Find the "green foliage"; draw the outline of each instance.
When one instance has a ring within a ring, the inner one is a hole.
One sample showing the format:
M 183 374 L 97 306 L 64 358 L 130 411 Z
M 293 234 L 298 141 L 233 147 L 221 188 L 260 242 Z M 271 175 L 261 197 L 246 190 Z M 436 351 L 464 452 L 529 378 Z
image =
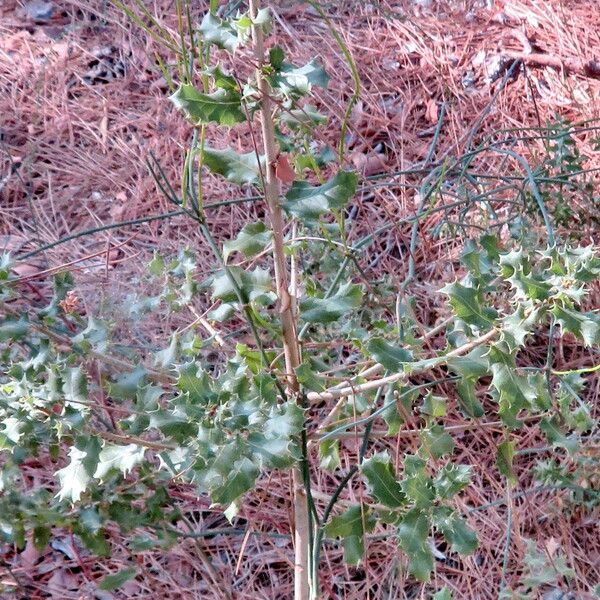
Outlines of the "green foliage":
M 355 193 L 358 179 L 355 173 L 344 171 L 340 171 L 323 185 L 313 186 L 303 181 L 295 181 L 287 193 L 283 205 L 286 211 L 302 220 L 307 225 L 315 223 L 323 215 L 329 214 L 333 211 L 344 208 Z
M 592 285 L 600 279 L 600 260 L 592 247 L 522 245 L 487 234 L 467 242 L 460 262 L 467 274 L 440 289 L 448 302 L 439 310 L 447 320 L 438 333 L 442 344 L 429 342 L 415 316 L 415 301 L 389 277 L 374 282 L 356 257 L 377 239 L 377 232 L 350 246 L 346 215 L 358 188 L 358 174 L 329 165 L 332 153 L 315 142 L 314 129 L 327 121 L 306 99 L 315 86 L 327 87 L 328 76 L 316 60 L 298 68 L 286 61 L 282 48 L 271 47 L 268 62 L 258 66 L 273 100 L 271 113 L 279 147 L 295 170 L 284 179 L 289 188 L 279 201 L 292 226 L 272 230 L 261 220 L 246 224 L 220 248 L 213 238 L 195 177 L 215 176 L 265 195 L 265 172 L 277 168 L 256 151 L 237 152 L 249 138 L 243 131 L 240 143 L 218 151 L 205 142 L 213 126 L 236 127 L 260 112 L 266 100 L 255 83 L 224 72 L 210 50 L 230 51 L 235 67 L 253 27 L 268 28 L 268 11 L 260 11 L 254 20 L 245 12 L 224 19 L 209 12 L 200 22 L 198 47 L 180 52 L 180 84 L 170 100 L 200 133 L 189 146 L 182 178 L 183 209 L 191 212 L 216 260 L 216 267 L 198 265 L 194 252 L 184 247 L 173 260 L 156 254 L 147 269 L 158 292 L 150 298 L 133 298 L 126 308 L 130 319 L 147 318 L 158 309 L 165 324 L 176 311 L 177 323 L 190 322 L 167 334 L 163 346 L 139 349 L 118 344 L 112 320 L 89 314 L 87 321 L 63 309 L 74 278 L 59 272 L 50 304 L 21 316 L 10 308 L 16 297 L 11 257 L 0 257 L 0 302 L 7 311 L 0 321 L 0 450 L 4 467 L 0 475 L 0 537 L 22 548 L 29 533 L 40 548 L 49 541 L 53 527 L 69 527 L 93 554 L 109 555 L 106 527 L 119 526 L 133 551 L 175 543 L 174 527 L 181 517 L 168 493 L 170 481 L 186 482 L 233 518 L 264 471 L 298 469 L 308 487 L 317 467 L 342 480 L 325 514 L 312 505 L 312 559 L 319 556 L 321 537 L 340 538 L 348 564 L 360 564 L 369 535 L 380 530 L 395 536 L 413 578 L 427 582 L 434 567 L 433 535 L 444 537 L 450 552 L 468 555 L 477 549 L 477 537 L 456 509 L 455 497 L 471 484 L 472 466 L 454 463 L 455 432 L 444 424 L 460 410 L 466 419 L 502 419 L 504 435 L 496 449 L 498 471 L 513 487 L 518 485 L 514 466 L 517 445 L 512 433 L 533 416 L 550 444 L 565 455 L 538 462 L 533 474 L 539 482 L 568 490 L 572 501 L 592 507 L 600 502 L 594 458 L 581 452 L 584 437 L 596 426 L 591 408 L 582 398 L 588 375 L 598 371 L 595 365 L 581 371 L 556 371 L 550 347 L 546 365 L 534 362 L 524 348 L 533 336 L 571 336 L 595 351 L 600 341 L 600 315 L 583 308 Z M 525 587 L 536 587 L 574 576 L 563 558 L 555 557 L 551 571 L 535 545 L 527 545 Z M 22 461 L 41 455 L 55 463 L 55 488 L 22 495 Z M 399 453 L 398 464 L 369 436 L 378 419 L 385 420 L 390 438 L 408 421 L 418 451 Z M 292 306 L 293 333 L 302 339 L 302 363 L 288 372 L 282 348 L 288 341 L 279 316 Z M 565 168 L 567 180 L 582 161 L 565 136 L 551 146 L 552 168 Z M 277 290 L 273 256 L 275 245 L 295 261 L 294 286 Z M 345 472 L 339 449 L 350 430 L 363 437 L 358 461 Z M 337 503 L 347 484 L 365 486 L 367 502 L 340 512 Z M 105 577 L 98 587 L 113 591 L 138 573 L 129 568 Z M 326 425 L 315 422 L 322 409 L 330 414 Z M 440 600 L 453 597 L 447 588 L 433 595 Z M 312 463 L 312 446 L 318 447 L 319 466 Z M 224 323 L 223 331 L 212 331 L 211 322 Z M 171 184 L 158 180 L 169 197 Z M 196 326 L 199 322 L 211 333 L 205 336 Z M 211 305 L 201 317 L 195 309 Z M 150 527 L 154 537 L 139 534 Z
M 204 94 L 197 91 L 192 85 L 183 84 L 170 98 L 176 108 L 180 109 L 193 124 L 199 125 L 213 122 L 222 125 L 231 126 L 245 121 L 245 115 L 240 105 L 241 97 L 239 93 L 229 89 L 219 89 L 209 94 Z

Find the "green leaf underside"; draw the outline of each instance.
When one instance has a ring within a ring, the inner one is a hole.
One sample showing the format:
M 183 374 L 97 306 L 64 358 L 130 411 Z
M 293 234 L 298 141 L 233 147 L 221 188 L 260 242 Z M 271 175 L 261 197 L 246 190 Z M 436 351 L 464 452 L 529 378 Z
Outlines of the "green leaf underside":
M 326 324 L 337 320 L 353 311 L 361 305 L 362 297 L 362 290 L 361 286 L 349 283 L 340 286 L 336 293 L 329 298 L 309 298 L 305 299 L 300 302 L 300 315 L 303 320 L 310 323 L 315 323 Z
M 271 239 L 271 233 L 264 223 L 260 222 L 246 224 L 240 232 L 235 240 L 227 241 L 223 243 L 223 257 L 225 262 L 233 252 L 240 252 L 244 257 L 249 258 L 263 251 Z
M 410 362 L 412 358 L 411 352 L 403 348 L 391 344 L 382 338 L 372 338 L 367 344 L 366 349 L 369 354 L 386 369 L 390 371 L 396 372 L 402 369 L 403 364 Z
M 434 565 L 433 559 L 433 555 L 428 543 L 428 538 L 430 530 L 430 523 L 427 515 L 417 509 L 413 509 L 404 515 L 398 529 L 398 541 L 400 546 L 407 556 L 408 560 L 408 572 L 420 581 L 428 581 Z
M 309 224 L 318 220 L 320 216 L 330 213 L 334 210 L 338 210 L 344 208 L 355 193 L 358 180 L 357 174 L 347 171 L 340 171 L 326 183 L 315 187 L 305 181 L 298 181 L 294 182 L 286 195 L 282 205 L 286 211 Z
M 241 106 L 241 97 L 239 93 L 230 89 L 219 89 L 209 94 L 198 92 L 192 85 L 182 84 L 176 92 L 169 97 L 177 109 L 181 110 L 190 121 L 195 125 L 214 123 L 226 126 L 230 126 L 246 121 L 246 116 Z
M 396 479 L 391 459 L 387 453 L 378 453 L 368 459 L 364 460 L 361 466 L 361 470 L 369 485 L 369 492 L 374 499 L 378 502 L 392 508 L 397 508 L 406 504 L 406 497 L 402 490 L 401 485 Z
M 205 146 L 202 151 L 203 159 L 203 164 L 212 172 L 220 175 L 232 183 L 238 185 L 252 184 L 257 182 L 259 177 L 259 164 L 255 152 L 251 152 L 243 154 L 239 154 L 230 149 L 218 150 Z M 261 156 L 261 163 L 264 161 Z
M 237 49 L 240 43 L 237 33 L 231 25 L 210 12 L 205 15 L 200 25 L 199 30 L 202 35 L 204 41 L 210 44 L 213 44 L 232 53 Z
M 98 586 L 100 590 L 109 591 L 114 590 L 122 586 L 122 585 L 136 576 L 137 572 L 136 568 L 126 568 L 114 574 L 105 576 L 100 582 Z
M 344 558 L 346 563 L 353 565 L 359 564 L 363 557 L 364 553 L 364 534 L 372 530 L 375 522 L 373 517 L 369 512 L 367 506 L 353 506 L 343 513 L 332 518 L 325 528 L 325 532 L 328 537 L 335 538 L 341 538 L 344 550 Z

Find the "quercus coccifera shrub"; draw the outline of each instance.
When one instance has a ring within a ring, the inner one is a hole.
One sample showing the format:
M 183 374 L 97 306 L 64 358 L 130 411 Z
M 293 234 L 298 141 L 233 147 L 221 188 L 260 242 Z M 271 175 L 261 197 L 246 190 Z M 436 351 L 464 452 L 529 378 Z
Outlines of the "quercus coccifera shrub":
M 197 302 L 214 305 L 206 316 L 214 332 L 203 336 L 194 326 L 174 331 L 158 352 L 122 353 L 110 322 L 98 314 L 88 315 L 85 323 L 73 308 L 75 279 L 65 272 L 54 277 L 54 296 L 46 307 L 30 306 L 22 316 L 11 256 L 5 255 L 0 265 L 1 307 L 0 447 L 4 466 L 0 478 L 0 536 L 22 548 L 30 531 L 39 547 L 48 543 L 54 527 L 69 527 L 94 554 L 111 553 L 104 531 L 109 523 L 118 524 L 133 550 L 176 543 L 179 514 L 169 495 L 169 482 L 189 483 L 234 520 L 261 474 L 275 469 L 293 472 L 296 540 L 296 597 L 318 596 L 320 554 L 324 538 L 341 541 L 346 562 L 355 565 L 363 561 L 368 534 L 384 531 L 396 537 L 411 576 L 426 582 L 435 568 L 432 535 L 441 534 L 451 552 L 467 555 L 475 551 L 479 542 L 454 500 L 470 483 L 473 466 L 454 461 L 454 435 L 445 428 L 446 416 L 456 410 L 473 423 L 500 417 L 505 433 L 495 452 L 499 471 L 509 487 L 518 483 L 512 461 L 517 447 L 511 434 L 534 419 L 550 443 L 576 457 L 581 437 L 595 426 L 590 407 L 581 397 L 590 368 L 560 372 L 552 364 L 528 364 L 523 351 L 531 336 L 573 336 L 591 348 L 600 343 L 600 316 L 584 309 L 587 292 L 600 275 L 600 260 L 593 248 L 553 242 L 536 246 L 490 232 L 466 243 L 461 258 L 463 276 L 438 290 L 446 314 L 437 335 L 445 344 L 433 351 L 390 279 L 366 280 L 359 261 L 378 233 L 350 242 L 348 212 L 360 185 L 359 175 L 345 167 L 343 141 L 337 153 L 314 134 L 329 121 L 309 97 L 330 78 L 318 59 L 299 66 L 288 61 L 281 47 L 265 42 L 271 16 L 252 2 L 248 12 L 223 17 L 209 11 L 197 26 L 179 59 L 179 82 L 169 99 L 193 127 L 177 191 L 154 156 L 147 159 L 160 191 L 198 224 L 198 239 L 214 252 L 216 272 L 200 282 L 193 248 L 183 248 L 175 258 L 155 254 L 146 277 L 160 284 L 157 295 L 127 301 L 131 315 L 150 319 L 167 311 L 182 314 Z M 246 223 L 234 240 L 215 240 L 200 180 L 208 173 L 255 192 L 266 205 L 265 219 Z M 392 440 L 404 425 L 408 414 L 419 428 L 417 451 L 402 454 L 398 462 L 370 438 L 374 423 L 384 423 Z M 56 466 L 55 486 L 22 495 L 22 464 L 35 455 L 49 455 Z M 311 484 L 318 469 L 328 470 L 341 484 L 325 510 L 312 499 Z M 239 134 L 248 150 L 212 145 L 210 133 L 215 125 Z M 357 462 L 349 470 L 340 463 L 341 444 L 351 432 L 362 441 Z M 341 506 L 335 502 L 347 485 L 364 486 L 363 504 Z M 422 197 L 433 198 L 449 168 L 446 164 L 424 184 Z M 538 464 L 537 480 L 557 482 L 559 465 Z M 452 386 L 456 399 L 440 394 L 439 383 Z M 93 364 L 103 364 L 103 376 L 98 378 Z M 224 68 L 223 55 L 235 68 Z M 242 327 L 244 342 L 235 338 Z

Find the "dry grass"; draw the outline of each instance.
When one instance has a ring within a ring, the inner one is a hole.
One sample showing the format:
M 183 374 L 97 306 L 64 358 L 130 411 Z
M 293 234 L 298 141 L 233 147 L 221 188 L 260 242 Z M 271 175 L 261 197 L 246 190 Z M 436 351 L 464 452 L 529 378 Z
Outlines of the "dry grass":
M 159 49 L 102 0 L 57 1 L 55 17 L 46 25 L 35 25 L 18 14 L 19 3 L 6 0 L 0 7 L 0 243 L 18 256 L 81 230 L 173 210 L 156 190 L 142 160 L 153 151 L 175 182 L 189 129 L 166 100 L 168 88 L 153 68 L 152 54 Z M 543 65 L 525 56 L 526 70 L 503 86 L 486 80 L 497 52 L 524 52 L 524 35 L 544 55 L 585 64 L 600 45 L 600 17 L 592 4 L 582 1 L 507 0 L 489 11 L 475 2 L 407 2 L 348 2 L 327 8 L 359 67 L 363 90 L 350 122 L 349 161 L 361 168 L 381 143 L 386 173 L 400 172 L 426 160 L 443 103 L 446 114 L 432 161 L 459 155 L 505 128 L 539 127 L 559 116 L 576 123 L 599 118 L 600 80 L 585 73 Z M 23 586 L 22 598 L 94 598 L 94 580 L 127 564 L 139 565 L 141 575 L 110 598 L 206 598 L 267 599 L 292 597 L 289 486 L 286 476 L 276 473 L 251 494 L 236 525 L 241 535 L 220 535 L 200 540 L 184 539 L 172 549 L 132 553 L 117 530 L 112 531 L 113 557 L 95 560 L 64 532 L 61 538 L 71 552 L 50 549 L 39 555 L 30 543 L 20 555 L 7 548 L 0 554 L 13 575 Z M 438 561 L 432 585 L 418 584 L 406 576 L 402 557 L 392 539 L 370 539 L 365 564 L 358 569 L 344 566 L 341 548 L 328 542 L 321 561 L 324 598 L 427 598 L 430 591 L 448 584 L 457 598 L 495 598 L 502 578 L 507 517 L 506 492 L 490 451 L 500 435 L 499 427 L 468 427 L 456 437 L 456 461 L 475 465 L 474 483 L 458 502 L 469 513 L 468 522 L 478 532 L 482 545 L 473 557 Z M 199 279 L 211 271 L 213 261 L 189 220 L 181 217 L 96 233 L 54 247 L 19 265 L 20 274 L 28 275 L 78 259 L 77 291 L 87 307 L 101 306 L 108 313 L 140 289 L 141 277 L 154 249 L 169 254 L 188 244 L 199 254 Z M 509 584 L 519 579 L 526 537 L 536 539 L 543 548 L 558 544 L 577 573 L 575 595 L 581 599 L 600 578 L 600 550 L 596 514 L 566 506 L 561 495 L 548 490 L 521 494 L 534 486 L 528 469 L 541 452 L 519 456 L 520 489 L 510 498 L 512 539 L 505 576 Z M 323 138 L 333 145 L 352 85 L 350 73 L 322 22 L 307 5 L 281 1 L 275 5 L 277 40 L 299 61 L 319 55 L 334 78 L 319 100 L 335 115 Z M 409 292 L 418 300 L 420 322 L 429 327 L 446 312 L 442 302 L 431 293 L 457 272 L 461 239 L 435 239 L 434 233 L 445 213 L 434 213 L 422 222 L 415 260 L 418 272 Z M 422 176 L 398 174 L 387 186 L 365 187 L 358 200 L 353 240 L 389 221 L 414 216 L 419 201 L 416 191 Z M 400 224 L 378 239 L 362 262 L 366 272 L 385 273 L 395 285 L 406 279 L 410 224 Z M 197 498 L 189 488 L 172 486 L 171 494 L 196 530 L 230 526 L 205 498 Z M 211 224 L 219 239 L 233 238 L 243 223 L 261 216 L 261 205 L 246 203 L 212 210 Z M 579 209 L 568 226 L 585 240 L 594 239 L 598 211 L 584 194 L 569 199 Z M 153 345 L 178 323 L 169 322 L 127 324 L 128 335 Z M 516 163 L 491 151 L 477 157 L 477 169 L 491 173 L 521 172 Z M 595 131 L 582 129 L 573 135 L 590 168 L 600 167 Z M 372 450 L 389 449 L 393 456 L 416 449 L 416 437 L 403 431 L 394 439 L 377 439 Z M 53 483 L 44 463 L 28 462 L 25 468 L 29 489 Z M 23 285 L 23 296 L 36 303 L 49 293 L 46 279 L 36 278 Z M 206 191 L 208 201 L 226 200 L 241 193 L 209 178 Z M 319 509 L 337 482 L 331 473 L 314 475 Z M 544 151 L 542 142 L 525 140 L 510 146 L 533 163 Z M 541 448 L 546 444 L 536 427 L 528 427 L 518 439 L 519 448 Z M 565 349 L 564 365 L 590 364 L 590 353 L 573 344 Z M 169 1 L 151 3 L 166 28 L 174 26 Z M 341 463 L 347 468 L 356 461 L 358 442 L 346 440 Z M 345 491 L 340 502 L 356 502 L 367 493 L 358 482 Z M 599 380 L 590 380 L 588 396 L 598 414 Z M 529 350 L 533 357 L 543 355 L 547 341 L 539 338 Z M 215 573 L 203 566 L 202 556 L 210 557 Z M 465 425 L 456 409 L 452 425 Z M 499 189 L 496 198 L 507 199 L 506 192 Z M 125 326 L 115 309 L 112 317 Z

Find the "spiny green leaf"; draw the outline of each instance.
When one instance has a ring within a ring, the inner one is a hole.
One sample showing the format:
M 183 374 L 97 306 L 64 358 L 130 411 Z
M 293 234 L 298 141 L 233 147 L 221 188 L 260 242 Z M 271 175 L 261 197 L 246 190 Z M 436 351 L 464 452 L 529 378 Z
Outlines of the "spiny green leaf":
M 333 471 L 337 469 L 341 466 L 341 462 L 339 450 L 340 445 L 339 440 L 333 439 L 329 439 L 320 442 L 319 447 L 319 458 L 320 462 L 319 464 L 320 468 L 326 471 Z
M 103 321 L 93 316 L 89 316 L 87 327 L 77 335 L 72 338 L 73 342 L 81 345 L 87 349 L 92 348 L 100 352 L 105 352 L 108 344 L 108 325 Z
M 403 492 L 409 499 L 413 501 L 416 507 L 420 509 L 429 509 L 434 501 L 436 493 L 431 480 L 426 473 L 426 462 L 422 459 L 413 455 L 406 455 L 404 462 L 404 478 L 401 482 Z
M 441 590 L 440 590 L 433 595 L 431 600 L 453 600 L 453 595 L 451 591 L 448 587 L 445 587 Z
M 245 225 L 240 232 L 235 240 L 226 241 L 223 245 L 223 257 L 226 263 L 229 256 L 236 251 L 241 253 L 244 257 L 249 258 L 261 252 L 267 246 L 271 239 L 271 232 L 262 221 Z
M 254 300 L 263 299 L 270 303 L 275 299 L 273 294 L 274 284 L 272 277 L 268 272 L 263 270 L 258 267 L 252 272 L 247 272 L 238 267 L 228 267 L 228 272 L 221 272 L 214 278 L 212 283 L 213 291 L 212 297 L 228 303 L 235 302 L 239 302 L 235 289 L 229 277 L 233 277 L 241 291 L 242 295 L 242 301 L 246 302 Z
M 548 298 L 550 294 L 551 285 L 544 280 L 541 276 L 534 275 L 529 261 L 522 250 L 515 250 L 500 256 L 500 262 L 503 276 L 509 281 L 516 292 L 515 297 L 522 300 L 544 300 Z
M 515 442 L 509 441 L 507 440 L 498 445 L 496 463 L 501 474 L 505 476 L 508 480 L 508 481 L 514 485 L 518 482 L 516 475 L 513 468 L 513 461 L 515 453 L 515 449 L 516 445 Z
M 452 498 L 457 493 L 466 487 L 469 483 L 471 479 L 471 467 L 466 465 L 461 465 L 447 464 L 438 470 L 433 482 L 438 498 L 443 500 Z
M 555 552 L 550 558 L 546 552 L 542 552 L 537 549 L 536 544 L 533 540 L 525 540 L 526 550 L 524 561 L 527 571 L 526 575 L 523 579 L 523 584 L 528 587 L 539 587 L 545 585 L 556 583 L 566 577 L 575 577 L 576 573 L 567 564 L 564 555 Z
M 366 349 L 373 359 L 382 364 L 385 369 L 396 372 L 402 370 L 404 364 L 411 362 L 413 357 L 411 352 L 403 348 L 391 344 L 381 337 L 374 337 L 366 344 Z
M 340 287 L 336 293 L 329 298 L 307 298 L 301 301 L 300 306 L 300 315 L 303 320 L 310 323 L 317 323 L 326 324 L 337 320 L 360 306 L 362 298 L 362 291 L 361 286 L 347 283 Z
M 285 468 L 291 466 L 299 456 L 295 446 L 289 437 L 270 437 L 258 432 L 253 432 L 248 435 L 247 440 L 249 447 L 256 455 L 260 457 L 262 466 L 268 468 Z
M 435 507 L 433 514 L 433 521 L 436 529 L 440 531 L 445 538 L 451 545 L 452 550 L 461 554 L 470 554 L 476 550 L 478 543 L 476 534 L 470 529 L 459 515 L 451 509 L 447 507 Z
M 563 332 L 569 332 L 579 339 L 583 340 L 586 345 L 589 346 L 600 344 L 600 315 L 591 312 L 585 313 L 579 312 L 557 305 L 552 308 L 552 312 L 560 325 Z
M 241 106 L 241 97 L 239 93 L 233 90 L 219 89 L 209 94 L 200 93 L 190 84 L 182 84 L 176 92 L 169 98 L 176 108 L 182 111 L 192 124 L 196 125 L 207 124 L 211 122 L 226 126 L 230 126 L 246 121 L 246 116 Z
M 326 123 L 328 119 L 325 115 L 319 113 L 315 107 L 309 104 L 307 104 L 302 107 L 289 110 L 282 113 L 281 118 L 282 123 L 284 123 L 291 129 L 297 129 L 300 127 L 306 127 L 311 128 Z
M 303 387 L 309 390 L 321 392 L 326 389 L 325 381 L 318 375 L 319 371 L 315 361 L 309 357 L 295 370 L 298 381 Z
M 427 417 L 434 418 L 442 417 L 446 416 L 447 412 L 446 398 L 440 396 L 436 396 L 430 391 L 424 397 L 421 407 L 421 413 Z
M 456 387 L 458 397 L 457 399 L 460 410 L 466 417 L 475 418 L 479 418 L 485 414 L 484 408 L 477 398 L 475 385 L 471 379 L 464 378 L 457 382 Z
M 467 354 L 463 356 L 449 357 L 446 362 L 452 371 L 464 377 L 476 380 L 488 374 L 489 367 L 489 363 L 485 355 L 487 351 L 484 347 L 478 347 Z
M 457 316 L 468 324 L 475 326 L 481 329 L 489 329 L 492 325 L 497 314 L 494 309 L 481 306 L 481 293 L 478 289 L 464 286 L 457 282 L 445 285 L 441 291 L 449 296 L 449 301 Z
M 304 181 L 295 181 L 287 193 L 282 205 L 285 210 L 302 220 L 307 224 L 313 223 L 318 220 L 321 215 L 327 214 L 334 210 L 344 208 L 355 193 L 358 180 L 356 173 L 345 171 L 340 171 L 323 185 L 314 186 Z
M 511 427 L 518 427 L 522 424 L 517 418 L 520 411 L 529 407 L 531 402 L 536 399 L 536 391 L 527 377 L 518 374 L 514 356 L 508 350 L 504 343 L 491 345 L 488 355 L 491 366 L 492 376 L 492 386 L 497 390 L 499 398 L 499 414 L 507 425 Z
M 179 336 L 176 332 L 172 334 L 169 346 L 162 350 L 154 354 L 154 365 L 166 369 L 171 368 L 176 361 L 179 353 L 179 349 L 180 343 Z
M 259 172 L 259 162 L 255 152 L 240 154 L 229 148 L 222 150 L 215 149 L 205 146 L 202 151 L 203 163 L 209 170 L 224 177 L 229 181 L 237 185 L 252 184 L 258 182 Z M 264 167 L 264 156 L 260 160 Z
M 289 401 L 282 407 L 277 407 L 272 409 L 269 417 L 264 424 L 264 431 L 266 435 L 289 438 L 301 432 L 305 418 L 304 412 L 300 406 L 293 402 Z
M 100 453 L 97 468 L 94 474 L 94 478 L 99 479 L 103 479 L 111 469 L 116 469 L 121 471 L 125 477 L 136 465 L 143 461 L 145 452 L 143 447 L 133 444 L 122 446 L 105 443 Z
M 106 591 L 114 590 L 122 586 L 122 585 L 136 576 L 137 572 L 136 568 L 126 568 L 114 574 L 105 576 L 98 585 L 99 589 Z
M 136 397 L 137 390 L 148 383 L 147 372 L 143 367 L 139 366 L 132 371 L 121 375 L 115 381 L 108 384 L 108 392 L 113 398 L 126 399 L 132 399 Z
M 544 312 L 539 308 L 530 308 L 527 314 L 523 304 L 519 304 L 517 308 L 512 314 L 505 317 L 501 320 L 503 339 L 512 351 L 521 348 L 524 344 L 527 336 L 532 333 L 533 328 L 538 322 Z
M 475 385 L 478 379 L 488 374 L 489 368 L 489 363 L 484 354 L 488 351 L 483 348 L 476 348 L 466 355 L 461 357 L 453 357 L 447 360 L 448 365 L 452 371 L 462 377 L 456 384 L 456 388 L 458 396 L 457 400 L 461 411 L 466 417 L 477 418 L 483 416 L 484 410 L 476 395 L 476 389 Z
M 378 502 L 392 508 L 396 508 L 406 504 L 406 498 L 402 490 L 401 485 L 396 479 L 392 463 L 388 454 L 384 452 L 375 454 L 371 458 L 364 460 L 361 465 L 361 470 L 369 485 L 369 493 Z
M 202 35 L 204 41 L 209 44 L 213 44 L 232 53 L 238 48 L 241 40 L 239 39 L 236 31 L 230 23 L 221 19 L 209 11 L 204 17 L 199 28 L 199 30 Z
M 177 388 L 186 395 L 187 393 L 191 403 L 205 404 L 211 399 L 215 397 L 210 378 L 206 372 L 193 361 L 191 361 L 182 365 L 177 368 Z
M 84 460 L 87 454 L 74 446 L 69 449 L 70 463 L 62 469 L 58 470 L 55 474 L 59 479 L 61 487 L 57 495 L 60 501 L 68 499 L 72 502 L 78 502 L 82 493 L 86 490 L 91 478 L 84 465 Z
M 87 379 L 81 367 L 71 367 L 66 369 L 63 376 L 63 390 L 66 404 L 71 406 L 76 410 L 80 411 L 85 409 L 88 398 Z
M 433 425 L 427 429 L 422 431 L 420 434 L 423 448 L 425 452 L 437 460 L 446 454 L 451 453 L 454 449 L 454 442 L 452 438 L 445 430 L 443 425 Z
M 224 481 L 219 485 L 211 489 L 211 497 L 213 502 L 224 505 L 227 505 L 235 501 L 254 486 L 258 471 L 257 467 L 246 457 L 242 457 L 231 464 L 231 469 L 227 474 Z
M 13 339 L 18 339 L 23 337 L 27 334 L 29 326 L 25 317 L 21 317 L 19 320 L 11 319 L 6 319 L 0 323 L 0 341 L 5 341 Z
M 321 65 L 314 59 L 300 68 L 288 63 L 281 62 L 277 73 L 269 78 L 273 88 L 288 96 L 296 97 L 308 94 L 314 84 L 315 85 L 326 88 L 329 80 L 329 77 Z
M 367 506 L 353 506 L 343 513 L 332 518 L 329 523 L 325 526 L 325 532 L 328 537 L 335 538 L 342 538 L 342 542 L 344 549 L 344 559 L 347 564 L 358 565 L 364 556 L 364 534 L 372 530 L 375 523 L 375 519 L 369 512 Z
M 421 581 L 428 581 L 433 567 L 433 555 L 428 543 L 428 538 L 431 525 L 426 514 L 417 509 L 413 509 L 405 514 L 400 523 L 398 530 L 398 535 L 399 545 L 407 555 L 409 562 L 408 569 L 410 574 Z

